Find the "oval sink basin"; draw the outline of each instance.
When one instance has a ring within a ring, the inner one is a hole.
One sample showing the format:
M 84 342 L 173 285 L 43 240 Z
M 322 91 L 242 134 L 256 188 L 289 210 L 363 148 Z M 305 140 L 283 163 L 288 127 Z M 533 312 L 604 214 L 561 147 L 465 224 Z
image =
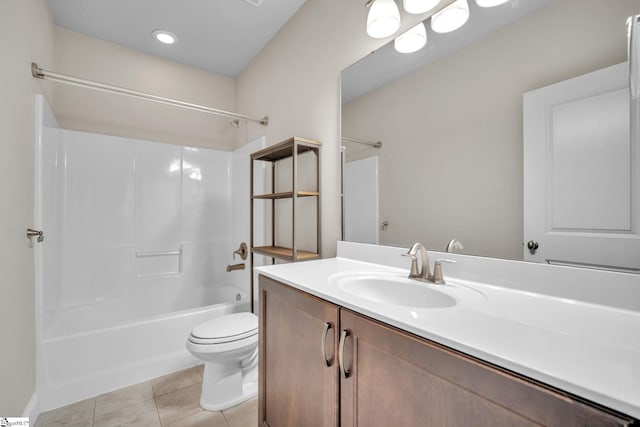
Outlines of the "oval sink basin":
M 341 289 L 358 297 L 380 303 L 397 305 L 418 308 L 441 308 L 450 307 L 456 305 L 456 299 L 449 295 L 434 288 L 431 284 L 394 276 L 386 275 L 379 277 L 371 275 L 369 276 L 349 276 L 336 278 L 335 284 Z

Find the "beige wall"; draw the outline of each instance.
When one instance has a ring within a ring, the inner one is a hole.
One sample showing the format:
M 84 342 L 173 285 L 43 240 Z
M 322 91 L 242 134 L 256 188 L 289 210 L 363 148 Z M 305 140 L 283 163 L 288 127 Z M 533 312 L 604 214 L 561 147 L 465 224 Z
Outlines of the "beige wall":
M 269 145 L 295 135 L 314 139 L 323 142 L 321 178 L 321 220 L 323 257 L 335 256 L 336 241 L 340 239 L 341 229 L 339 137 L 340 131 L 340 92 L 339 77 L 342 70 L 385 42 L 368 38 L 365 28 L 367 10 L 362 1 L 326 0 L 308 0 L 250 64 L 237 80 L 237 109 L 245 114 L 268 115 L 271 120 L 267 128 L 251 127 L 245 139 L 238 141 L 239 146 L 257 136 L 265 134 Z M 413 16 L 403 15 L 403 28 L 408 28 L 424 17 L 419 15 Z
M 55 69 L 42 61 L 39 65 L 43 68 L 87 79 L 229 111 L 235 111 L 235 83 L 232 79 L 193 67 L 177 63 L 57 27 L 55 31 Z M 230 125 L 231 119 L 154 103 L 148 101 L 60 84 L 56 84 L 54 88 L 55 100 L 52 109 L 63 128 L 184 145 L 223 149 L 233 149 L 237 135 L 242 131 Z
M 466 247 L 465 253 L 521 260 L 523 238 L 522 93 L 627 60 L 625 18 L 640 11 L 637 0 L 602 1 L 598 0 L 562 0 L 457 53 L 343 106 L 343 134 L 384 142 L 380 152 L 380 219 L 389 221 L 389 229 L 380 233 L 381 243 L 407 245 L 414 241 L 423 241 L 430 249 L 443 250 L 451 238 L 459 238 Z
M 0 102 L 0 190 L 2 205 L 0 211 L 0 337 L 0 416 L 21 416 L 35 389 L 35 335 L 33 250 L 28 249 L 25 230 L 33 225 L 34 151 L 34 94 L 43 92 L 44 85 L 30 76 L 30 65 L 33 60 L 53 64 L 53 28 L 47 0 L 3 0 L 0 4 L 0 80 L 2 87 Z

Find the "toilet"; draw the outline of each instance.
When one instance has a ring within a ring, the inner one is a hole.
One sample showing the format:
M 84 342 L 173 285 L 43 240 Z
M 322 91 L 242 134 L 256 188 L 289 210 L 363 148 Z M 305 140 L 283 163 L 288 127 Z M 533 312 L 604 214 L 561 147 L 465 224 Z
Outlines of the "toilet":
M 243 312 L 221 316 L 198 325 L 192 331 L 186 344 L 188 350 L 205 364 L 200 402 L 201 407 L 207 410 L 216 411 L 222 410 L 241 403 L 257 395 L 258 383 L 258 318 L 252 313 Z

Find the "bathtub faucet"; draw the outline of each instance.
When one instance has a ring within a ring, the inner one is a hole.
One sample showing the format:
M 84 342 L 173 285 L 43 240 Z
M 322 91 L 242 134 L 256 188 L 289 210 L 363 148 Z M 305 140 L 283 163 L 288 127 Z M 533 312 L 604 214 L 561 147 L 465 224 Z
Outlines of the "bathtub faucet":
M 246 260 L 247 258 L 248 248 L 246 243 L 242 242 L 237 250 L 233 252 L 233 259 L 234 257 L 234 260 L 236 255 L 240 255 L 240 256 L 242 260 Z
M 230 272 L 236 270 L 244 270 L 245 268 L 245 264 L 243 263 L 237 263 L 239 264 L 228 265 L 226 269 L 227 272 Z

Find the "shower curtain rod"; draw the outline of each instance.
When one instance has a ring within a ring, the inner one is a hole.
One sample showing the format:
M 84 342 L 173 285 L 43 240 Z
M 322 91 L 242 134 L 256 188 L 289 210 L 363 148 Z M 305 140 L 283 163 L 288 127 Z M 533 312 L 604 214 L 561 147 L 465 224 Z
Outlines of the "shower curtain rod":
M 380 148 L 382 147 L 382 143 L 381 141 L 377 141 L 375 142 L 362 139 L 344 136 L 342 138 L 343 142 L 344 141 L 357 143 L 371 146 L 375 148 Z
M 107 92 L 115 93 L 136 98 L 143 99 L 159 103 L 183 108 L 236 119 L 242 119 L 268 126 L 268 117 L 258 118 L 222 110 L 187 102 L 164 97 L 120 87 L 92 81 L 71 76 L 54 72 L 40 68 L 36 63 L 32 63 L 31 66 L 33 77 L 46 80 Z

